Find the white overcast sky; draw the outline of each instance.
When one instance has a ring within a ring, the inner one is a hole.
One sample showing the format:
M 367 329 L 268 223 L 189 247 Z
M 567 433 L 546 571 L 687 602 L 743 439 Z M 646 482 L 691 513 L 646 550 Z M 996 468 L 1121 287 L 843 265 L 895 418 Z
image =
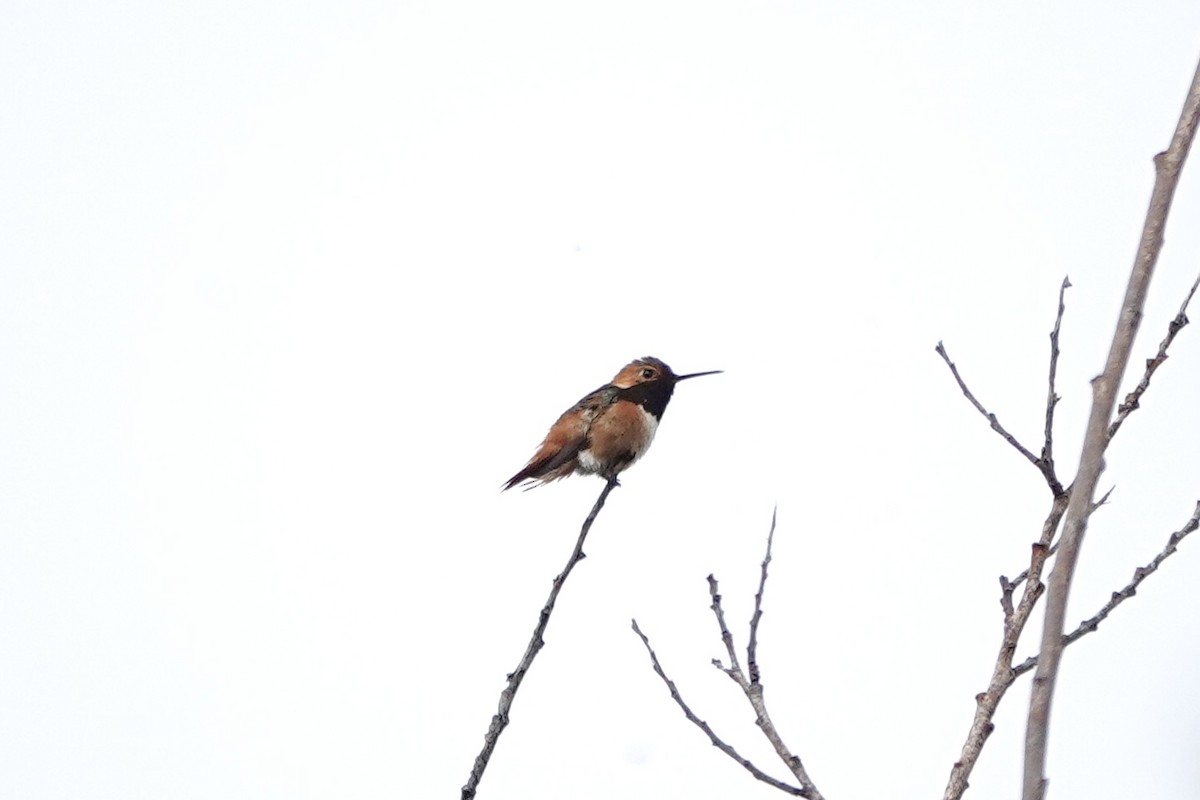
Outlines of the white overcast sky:
M 1151 156 L 1167 145 L 1200 51 L 1200 4 L 1091 2 L 361 2 L 6 2 L 0 20 L 0 798 L 194 798 L 210 800 L 456 797 L 546 594 L 601 483 L 581 477 L 528 493 L 498 493 L 561 411 L 636 356 L 657 355 L 679 371 L 726 370 L 679 387 L 650 455 L 627 474 L 594 529 L 480 790 L 482 799 L 780 797 L 716 751 L 673 705 L 628 624 L 636 616 L 692 707 L 760 767 L 785 778 L 736 688 L 708 662 L 721 654 L 703 578 L 715 571 L 742 643 L 772 507 L 780 517 L 761 633 L 764 680 L 775 720 L 828 798 L 939 798 L 1000 641 L 997 575 L 1021 570 L 1049 503 L 1042 479 L 967 405 L 932 348 L 941 338 L 982 401 L 1033 450 L 1040 446 L 1049 332 L 1060 280 L 1071 277 L 1060 370 L 1059 467 L 1068 480 L 1153 183 Z M 1194 800 L 1200 793 L 1200 541 L 1190 541 L 1098 633 L 1068 651 L 1057 698 L 1049 768 L 1052 800 L 1112 797 Z M 1104 484 L 1118 487 L 1089 533 L 1068 618 L 1089 617 L 1189 516 L 1200 493 L 1200 331 L 1188 328 L 1110 453 Z M 1151 354 L 1200 267 L 1200 164 L 1192 164 L 1178 196 L 1133 367 Z M 1016 798 L 1029 678 L 1006 699 L 968 798 Z

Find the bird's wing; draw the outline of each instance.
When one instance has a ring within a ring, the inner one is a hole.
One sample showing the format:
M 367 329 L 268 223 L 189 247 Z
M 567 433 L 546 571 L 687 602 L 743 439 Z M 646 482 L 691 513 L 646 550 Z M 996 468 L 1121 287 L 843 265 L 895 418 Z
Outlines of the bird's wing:
M 551 429 L 537 451 L 524 468 L 505 482 L 504 489 L 510 489 L 526 480 L 552 480 L 567 476 L 569 469 L 558 475 L 553 474 L 574 461 L 580 452 L 588 446 L 590 430 L 593 423 L 619 397 L 619 389 L 609 384 L 586 395 L 563 414 Z

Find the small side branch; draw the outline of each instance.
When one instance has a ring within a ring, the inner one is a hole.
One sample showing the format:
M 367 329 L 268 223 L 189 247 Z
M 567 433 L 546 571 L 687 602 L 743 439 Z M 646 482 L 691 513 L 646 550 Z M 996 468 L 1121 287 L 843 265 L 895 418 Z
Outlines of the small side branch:
M 1143 376 L 1135 388 L 1129 393 L 1118 407 L 1118 415 L 1108 428 L 1108 437 L 1110 442 L 1129 415 L 1140 407 L 1140 399 L 1149 387 L 1151 378 L 1156 371 L 1168 358 L 1168 349 L 1179 332 L 1190 323 L 1186 313 L 1188 307 L 1200 284 L 1200 276 L 1198 276 L 1182 304 L 1178 314 L 1168 323 L 1168 333 L 1161 343 L 1155 356 L 1147 360 Z
M 1063 316 L 1065 311 L 1065 291 L 1072 286 L 1068 277 L 1064 277 L 1059 293 L 1057 313 L 1053 329 L 1050 334 L 1051 352 L 1049 364 L 1048 389 L 1046 409 L 1045 413 L 1044 442 L 1040 462 L 1046 466 L 1049 473 L 1054 475 L 1053 446 L 1053 425 L 1055 409 L 1060 399 L 1056 392 L 1056 379 L 1057 365 L 1060 353 L 1059 338 Z
M 1135 595 L 1142 582 L 1157 570 L 1164 561 L 1176 552 L 1181 541 L 1200 527 L 1200 502 L 1197 503 L 1194 513 L 1184 526 L 1170 535 L 1164 548 L 1154 559 L 1144 566 L 1137 568 L 1131 581 L 1119 591 L 1113 592 L 1109 601 L 1093 616 L 1083 621 L 1070 633 L 1063 637 L 1063 647 L 1069 646 L 1083 637 L 1096 631 L 1100 625 L 1116 607 Z M 1037 666 L 1038 656 L 1031 656 L 1013 669 L 1014 676 L 1020 676 Z
M 971 403 L 988 421 L 991 427 L 995 431 L 1032 464 L 1036 467 L 1043 476 L 1055 496 L 1062 494 L 1064 490 L 1053 470 L 1053 465 L 1036 456 L 1001 425 L 996 415 L 988 411 L 976 398 L 967 386 L 956 367 L 948 355 L 943 343 L 939 341 L 935 350 L 944 360 L 964 395 Z
M 762 603 L 768 572 L 768 566 L 771 560 L 771 552 L 777 516 L 777 508 L 773 510 L 770 530 L 768 537 L 766 554 L 761 564 L 760 581 L 755 598 L 754 613 L 749 624 L 749 639 L 747 649 L 747 662 L 751 684 L 758 684 L 761 676 L 757 658 L 757 636 L 758 628 L 762 615 Z
M 480 782 L 499 738 L 509 723 L 509 713 L 516 694 L 535 658 L 545 643 L 543 638 L 560 592 L 575 565 L 585 557 L 583 547 L 589 531 L 611 492 L 619 484 L 614 477 L 607 482 L 584 522 L 574 548 L 563 571 L 554 578 L 550 594 L 540 613 L 537 624 L 523 656 L 516 669 L 508 675 L 507 685 L 501 692 L 497 712 L 493 717 L 486 733 L 484 746 L 475 761 L 467 782 L 461 789 L 461 800 L 470 800 L 475 797 Z

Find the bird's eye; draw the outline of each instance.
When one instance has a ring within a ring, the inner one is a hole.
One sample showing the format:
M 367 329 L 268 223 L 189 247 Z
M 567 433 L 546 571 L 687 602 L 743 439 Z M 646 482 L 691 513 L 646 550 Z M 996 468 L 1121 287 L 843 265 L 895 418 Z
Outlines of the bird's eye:
M 644 368 L 641 373 L 641 377 L 645 379 L 652 379 L 655 375 L 655 370 L 648 368 Z

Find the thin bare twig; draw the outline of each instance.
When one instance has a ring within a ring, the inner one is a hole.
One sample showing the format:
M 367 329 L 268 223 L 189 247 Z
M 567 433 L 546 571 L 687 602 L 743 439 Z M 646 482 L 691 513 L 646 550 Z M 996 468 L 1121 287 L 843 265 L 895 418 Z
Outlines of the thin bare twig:
M 756 722 L 780 758 L 789 769 L 811 800 L 823 800 L 822 796 L 808 775 L 800 758 L 787 748 L 772 720 L 765 703 L 763 684 L 758 680 L 749 680 L 740 668 L 731 634 L 726 626 L 717 581 L 710 573 L 708 580 L 712 602 L 711 607 L 718 622 L 723 642 L 730 657 L 731 667 L 725 668 L 719 660 L 714 660 L 714 664 L 738 684 L 747 697 L 756 714 Z M 752 622 L 753 650 L 748 649 L 748 658 L 756 663 L 757 653 L 757 622 L 761 617 L 761 600 L 766 578 L 766 565 L 770 562 L 774 528 L 774 514 L 761 573 L 759 592 L 756 598 L 756 612 Z
M 760 671 L 757 660 L 757 633 L 762 614 L 761 608 L 768 571 L 768 566 L 771 560 L 771 551 L 777 515 L 777 507 L 773 511 L 767 546 L 767 551 L 761 565 L 760 582 L 755 598 L 754 613 L 749 624 L 749 639 L 747 649 L 747 662 L 751 684 L 760 683 Z
M 762 601 L 772 549 L 775 518 L 774 513 L 766 551 L 761 567 L 759 588 L 755 598 L 755 611 L 750 623 L 750 642 L 747 648 L 747 658 L 753 678 L 748 679 L 741 668 L 733 638 L 726 622 L 717 580 L 711 573 L 707 578 L 712 602 L 710 608 L 714 613 L 729 660 L 728 668 L 720 659 L 713 659 L 712 663 L 735 682 L 745 694 L 756 714 L 756 722 L 780 758 L 792 773 L 800 786 L 795 787 L 760 776 L 760 772 L 717 738 L 707 725 L 697 719 L 679 696 L 674 685 L 662 672 L 652 650 L 651 655 L 656 671 L 667 683 L 673 697 L 691 721 L 701 727 L 715 744 L 759 778 L 791 793 L 812 800 L 825 800 L 807 773 L 801 759 L 787 748 L 772 720 L 766 706 L 757 663 L 757 628 L 762 615 Z M 634 627 L 649 651 L 648 639 L 639 630 L 635 620 Z
M 1168 357 L 1167 351 L 1176 336 L 1189 322 L 1186 312 L 1189 304 L 1200 285 L 1200 276 L 1198 276 L 1182 304 L 1178 313 L 1168 325 L 1168 333 L 1161 343 L 1155 356 L 1147 360 L 1145 371 L 1141 380 L 1118 407 L 1118 416 L 1108 428 L 1108 438 L 1111 440 L 1129 415 L 1140 407 L 1140 399 L 1149 387 L 1151 377 Z
M 747 770 L 757 779 L 791 795 L 803 797 L 810 797 L 803 788 L 780 781 L 765 773 L 750 761 L 742 756 L 731 746 L 718 737 L 706 722 L 698 718 L 681 696 L 675 684 L 665 673 L 647 637 L 640 629 L 635 618 L 632 622 L 633 631 L 640 637 L 650 656 L 654 670 L 668 687 L 672 698 L 682 710 L 688 720 L 701 729 L 709 738 L 711 743 Z
M 945 361 L 963 394 L 980 413 L 989 421 L 991 428 L 995 431 L 1037 468 L 1044 478 L 1055 496 L 1062 494 L 1064 490 L 1053 470 L 1052 465 L 1034 455 L 1000 424 L 995 414 L 988 411 L 975 397 L 965 383 L 955 365 L 949 357 L 943 343 L 939 341 L 935 350 Z
M 1164 548 L 1153 560 L 1144 566 L 1136 569 L 1132 580 L 1122 589 L 1113 593 L 1110 599 L 1096 614 L 1080 623 L 1075 630 L 1063 637 L 1063 647 L 1068 646 L 1086 635 L 1096 631 L 1100 625 L 1114 609 L 1126 600 L 1135 595 L 1142 582 L 1150 575 L 1154 573 L 1165 560 L 1175 553 L 1181 541 L 1200 527 L 1200 502 L 1198 502 L 1192 516 L 1183 527 L 1170 535 Z M 1037 664 L 1038 656 L 1031 656 L 1014 668 L 1014 675 L 1019 676 L 1033 669 Z
M 508 675 L 507 686 L 501 691 L 497 712 L 493 717 L 486 733 L 484 746 L 475 761 L 467 782 L 461 789 L 461 800 L 469 800 L 475 796 L 480 782 L 499 738 L 509 722 L 509 713 L 516 693 L 536 656 L 545 643 L 542 637 L 546 630 L 558 596 L 567 578 L 577 563 L 586 557 L 583 548 L 587 535 L 611 491 L 620 484 L 613 477 L 606 484 L 581 527 L 579 537 L 563 571 L 554 578 L 550 594 L 540 613 L 538 622 L 517 669 Z
M 1101 471 L 1119 386 L 1125 372 L 1136 333 L 1139 327 L 1148 290 L 1164 240 L 1164 231 L 1175 191 L 1200 119 L 1200 68 L 1198 64 L 1170 145 L 1154 158 L 1156 178 L 1140 242 L 1104 371 L 1093 382 L 1093 403 L 1081 453 L 1080 463 L 1064 522 L 1059 552 L 1050 576 L 1040 656 L 1034 679 L 1026 730 L 1023 800 L 1042 800 L 1046 789 L 1045 768 L 1051 706 L 1062 655 L 1065 612 L 1073 577 L 1092 506 L 1092 500 Z
M 1055 386 L 1058 360 L 1060 355 L 1059 338 L 1065 307 L 1065 291 L 1072 286 L 1068 277 L 1064 277 L 1059 293 L 1058 306 L 1054 327 L 1050 334 L 1051 352 L 1049 366 L 1047 403 L 1045 413 L 1044 442 L 1040 460 L 1046 467 L 1049 474 L 1055 474 L 1053 456 L 1053 425 L 1055 409 L 1060 399 Z

